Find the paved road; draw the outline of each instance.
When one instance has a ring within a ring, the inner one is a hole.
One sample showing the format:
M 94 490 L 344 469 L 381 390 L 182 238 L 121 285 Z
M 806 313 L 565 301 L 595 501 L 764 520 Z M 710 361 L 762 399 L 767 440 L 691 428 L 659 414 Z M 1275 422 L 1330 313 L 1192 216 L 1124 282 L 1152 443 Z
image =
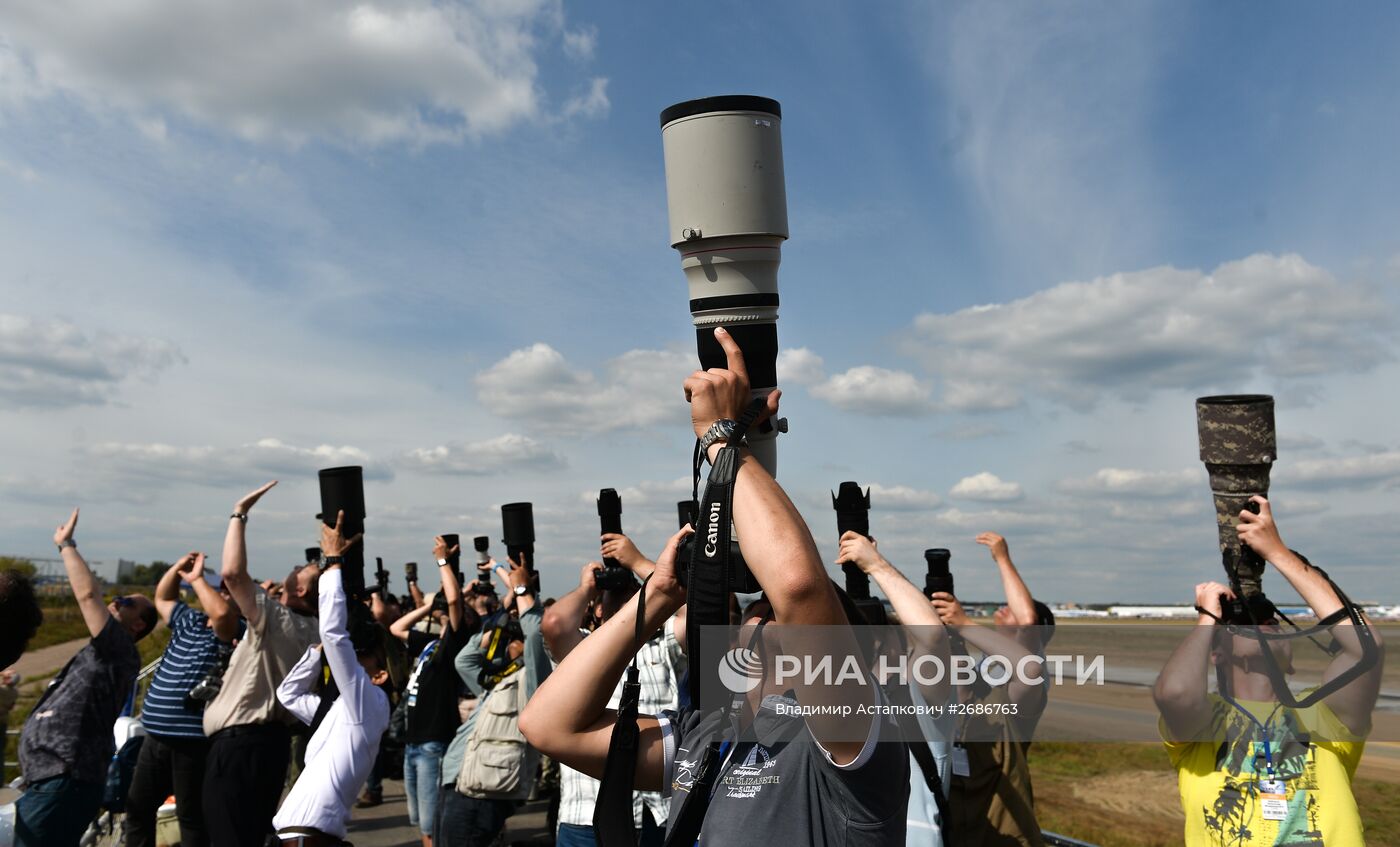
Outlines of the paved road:
M 23 653 L 14 667 L 26 680 L 61 670 L 64 666 L 91 639 L 81 638 Z
M 370 809 L 355 809 L 348 839 L 358 847 L 403 847 L 420 844 L 417 828 L 408 825 L 404 790 L 401 782 L 386 780 L 384 784 L 384 804 Z M 506 830 L 496 845 L 553 845 L 552 833 L 546 829 L 546 811 L 543 802 L 526 805 L 508 821 Z

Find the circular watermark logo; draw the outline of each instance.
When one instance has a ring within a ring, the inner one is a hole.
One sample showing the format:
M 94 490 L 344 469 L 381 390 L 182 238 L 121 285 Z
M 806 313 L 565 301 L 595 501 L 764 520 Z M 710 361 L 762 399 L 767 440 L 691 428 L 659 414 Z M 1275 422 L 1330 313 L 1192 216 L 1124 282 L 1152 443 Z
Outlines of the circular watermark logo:
M 756 688 L 763 679 L 763 662 L 756 652 L 744 647 L 736 647 L 723 654 L 718 664 L 718 675 L 721 682 L 733 694 L 745 694 Z

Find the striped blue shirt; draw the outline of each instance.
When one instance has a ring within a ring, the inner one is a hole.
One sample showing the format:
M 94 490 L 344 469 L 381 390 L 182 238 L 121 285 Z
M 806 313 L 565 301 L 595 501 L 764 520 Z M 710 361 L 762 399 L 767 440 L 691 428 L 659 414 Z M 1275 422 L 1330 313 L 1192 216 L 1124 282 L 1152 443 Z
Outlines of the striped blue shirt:
M 203 703 L 188 700 L 187 694 L 209 671 L 217 657 L 217 638 L 208 624 L 208 615 L 191 608 L 182 602 L 177 602 L 169 621 L 171 638 L 146 694 L 141 719 L 146 730 L 153 735 L 180 738 L 203 738 Z

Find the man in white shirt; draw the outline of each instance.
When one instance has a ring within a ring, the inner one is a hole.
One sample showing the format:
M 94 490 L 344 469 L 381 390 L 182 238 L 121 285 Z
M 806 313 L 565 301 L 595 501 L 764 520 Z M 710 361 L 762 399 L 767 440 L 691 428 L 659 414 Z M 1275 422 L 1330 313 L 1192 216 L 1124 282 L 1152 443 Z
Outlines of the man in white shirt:
M 278 687 L 278 699 L 298 720 L 311 725 L 322 700 L 313 690 L 319 678 L 323 653 L 340 694 L 308 743 L 305 767 L 272 821 L 283 844 L 293 847 L 319 847 L 343 844 L 352 807 L 371 770 L 390 717 L 389 698 L 380 687 L 389 681 L 383 643 L 371 621 L 356 628 L 356 640 L 352 642 L 340 567 L 345 551 L 361 540 L 359 535 L 346 541 L 341 535 L 342 513 L 335 528 L 323 527 L 322 544 L 327 568 L 319 579 L 319 621 L 322 644 L 311 647 Z

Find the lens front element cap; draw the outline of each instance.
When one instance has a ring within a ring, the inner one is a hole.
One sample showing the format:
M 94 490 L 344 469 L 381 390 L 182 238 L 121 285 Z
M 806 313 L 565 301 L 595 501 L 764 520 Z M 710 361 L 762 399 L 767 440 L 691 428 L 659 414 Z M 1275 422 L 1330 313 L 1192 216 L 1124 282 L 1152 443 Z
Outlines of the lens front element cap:
M 722 95 L 681 102 L 666 108 L 660 113 L 660 124 L 662 128 L 673 121 L 702 114 L 714 112 L 755 112 L 769 114 L 781 120 L 781 107 L 777 100 L 753 95 Z

